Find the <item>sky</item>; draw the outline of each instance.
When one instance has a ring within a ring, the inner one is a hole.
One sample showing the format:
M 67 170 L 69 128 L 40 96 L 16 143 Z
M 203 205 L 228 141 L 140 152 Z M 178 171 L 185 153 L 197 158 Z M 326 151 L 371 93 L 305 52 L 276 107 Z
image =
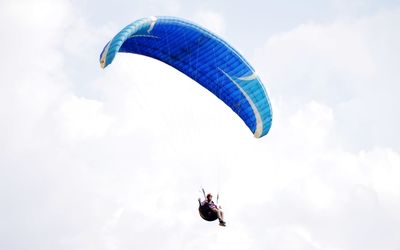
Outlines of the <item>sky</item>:
M 376 0 L 236 1 L 171 1 L 35 0 L 1 0 L 0 5 L 1 56 L 0 67 L 0 249 L 16 250 L 77 249 L 115 250 L 136 249 L 209 249 L 388 250 L 400 250 L 400 122 L 400 71 L 400 2 L 396 0 L 380 1 Z M 248 59 L 264 83 L 270 97 L 274 116 L 269 135 L 256 140 L 244 124 L 229 108 L 198 84 L 173 68 L 153 59 L 136 55 L 118 55 L 112 65 L 102 70 L 98 61 L 103 46 L 122 28 L 137 19 L 155 15 L 177 16 L 193 21 L 220 35 Z M 201 220 L 196 209 L 201 187 L 215 194 L 219 192 L 227 223 L 226 228 Z

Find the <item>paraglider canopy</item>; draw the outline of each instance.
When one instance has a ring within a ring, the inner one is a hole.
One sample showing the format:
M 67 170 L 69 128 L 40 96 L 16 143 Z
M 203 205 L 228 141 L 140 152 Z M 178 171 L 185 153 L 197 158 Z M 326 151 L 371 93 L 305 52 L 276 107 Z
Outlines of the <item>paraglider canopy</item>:
M 256 138 L 266 135 L 270 129 L 272 121 L 272 112 L 270 102 L 266 91 L 260 79 L 245 58 L 225 41 L 209 31 L 191 22 L 174 17 L 149 17 L 140 19 L 130 24 L 123 29 L 111 40 L 107 43 L 100 55 L 100 63 L 102 68 L 107 67 L 114 59 L 118 52 L 123 52 L 143 55 L 157 59 L 175 68 L 188 76 L 210 91 L 234 111 L 245 123 L 252 132 Z

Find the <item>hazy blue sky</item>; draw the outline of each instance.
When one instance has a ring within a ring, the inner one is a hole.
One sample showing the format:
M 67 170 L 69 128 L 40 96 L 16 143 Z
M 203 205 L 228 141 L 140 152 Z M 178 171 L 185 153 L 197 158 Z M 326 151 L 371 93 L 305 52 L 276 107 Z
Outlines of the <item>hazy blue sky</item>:
M 174 1 L 4 0 L 0 2 L 1 55 L 0 70 L 0 250 L 93 249 L 99 250 L 152 249 L 209 249 L 396 250 L 400 249 L 400 124 L 400 60 L 400 2 L 364 0 L 290 1 Z M 271 98 L 274 118 L 270 133 L 261 139 L 255 139 L 240 119 L 212 94 L 184 75 L 162 63 L 142 56 L 120 54 L 106 70 L 100 69 L 98 58 L 103 47 L 115 33 L 132 21 L 149 15 L 173 15 L 194 21 L 219 34 L 245 56 L 261 77 Z M 215 193 L 220 192 L 227 222 L 226 229 L 201 220 L 196 211 L 200 185 Z

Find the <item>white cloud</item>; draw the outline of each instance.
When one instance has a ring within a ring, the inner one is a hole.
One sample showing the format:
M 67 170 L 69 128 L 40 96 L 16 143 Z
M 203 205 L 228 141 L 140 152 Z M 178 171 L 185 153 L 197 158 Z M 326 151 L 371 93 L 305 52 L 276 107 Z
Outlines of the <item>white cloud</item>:
M 103 105 L 101 102 L 93 100 L 88 100 L 84 98 L 78 98 L 73 95 L 70 99 L 65 101 L 60 108 L 58 116 L 63 127 L 63 132 L 66 136 L 67 140 L 72 139 L 83 139 L 90 136 L 101 137 L 105 135 L 109 129 L 113 121 L 113 118 L 103 112 Z
M 400 37 L 395 24 L 400 24 L 398 8 L 379 12 L 373 16 L 343 21 L 337 21 L 329 25 L 309 24 L 302 25 L 294 30 L 274 36 L 261 49 L 257 50 L 256 61 L 260 73 L 269 82 L 268 86 L 274 98 L 283 98 L 295 108 L 299 105 L 313 101 L 324 103 L 330 106 L 339 124 L 338 129 L 338 135 L 349 148 L 356 149 L 367 149 L 377 145 L 399 148 L 399 140 L 395 140 L 397 127 L 399 126 L 399 109 L 392 109 L 398 105 L 397 91 L 400 74 L 392 68 L 396 63 L 396 52 L 400 51 L 399 42 Z
M 211 31 L 215 33 L 216 34 L 222 35 L 224 34 L 226 29 L 226 25 L 225 20 L 221 13 L 216 12 L 211 10 L 199 10 L 194 17 L 194 19 L 197 23 Z

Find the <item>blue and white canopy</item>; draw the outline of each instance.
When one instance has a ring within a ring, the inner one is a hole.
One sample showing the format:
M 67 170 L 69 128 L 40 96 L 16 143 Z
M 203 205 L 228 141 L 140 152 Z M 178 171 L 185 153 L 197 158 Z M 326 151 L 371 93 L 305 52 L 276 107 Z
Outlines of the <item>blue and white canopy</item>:
M 271 126 L 272 120 L 272 112 L 269 98 L 261 81 L 247 61 L 233 48 L 223 40 L 209 31 L 188 21 L 173 17 L 148 17 L 133 22 L 120 31 L 104 48 L 100 56 L 101 67 L 105 68 L 112 62 L 118 52 L 125 52 L 143 55 L 157 59 L 184 73 L 210 91 L 232 109 L 245 123 L 257 138 L 261 137 L 267 134 Z

